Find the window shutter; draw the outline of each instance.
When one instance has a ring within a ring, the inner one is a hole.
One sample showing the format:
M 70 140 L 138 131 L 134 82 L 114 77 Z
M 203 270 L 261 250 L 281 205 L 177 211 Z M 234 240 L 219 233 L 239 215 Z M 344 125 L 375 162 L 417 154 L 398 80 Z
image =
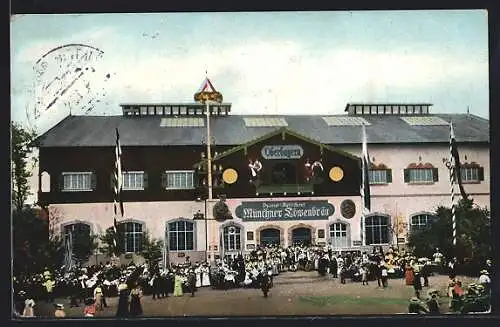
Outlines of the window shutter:
M 97 176 L 96 172 L 92 172 L 91 177 L 91 186 L 92 190 L 95 190 L 96 189 L 97 181 Z
M 409 169 L 404 169 L 404 181 L 405 183 L 409 183 Z
M 478 177 L 479 181 L 484 181 L 484 167 L 479 167 L 478 170 Z
M 438 182 L 439 180 L 438 172 L 438 168 L 433 168 L 433 180 L 434 182 Z
M 59 176 L 58 183 L 58 187 L 59 191 L 62 191 L 64 188 L 64 175 L 61 173 Z
M 392 183 L 392 171 L 391 169 L 387 169 L 386 172 L 386 182 L 388 183 Z
M 164 171 L 161 176 L 161 181 L 162 189 L 166 189 L 167 187 L 167 175 Z
M 146 189 L 148 188 L 148 175 L 145 171 L 143 174 L 143 188 Z

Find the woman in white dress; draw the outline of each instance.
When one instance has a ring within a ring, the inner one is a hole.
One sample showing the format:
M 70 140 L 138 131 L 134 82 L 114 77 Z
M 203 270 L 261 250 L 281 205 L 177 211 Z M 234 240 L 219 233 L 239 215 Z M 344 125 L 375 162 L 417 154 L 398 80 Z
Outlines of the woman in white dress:
M 201 274 L 202 276 L 202 268 L 199 266 L 197 266 L 194 271 L 195 272 L 196 280 L 195 286 L 196 288 L 200 288 L 202 285 Z
M 210 268 L 207 266 L 209 265 L 205 265 L 201 267 L 201 282 L 202 286 L 209 286 L 211 285 L 210 280 Z

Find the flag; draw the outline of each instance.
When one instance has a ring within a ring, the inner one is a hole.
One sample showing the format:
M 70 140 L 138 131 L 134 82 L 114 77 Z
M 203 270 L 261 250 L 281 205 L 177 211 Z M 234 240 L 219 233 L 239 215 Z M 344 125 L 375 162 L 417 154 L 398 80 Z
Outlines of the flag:
M 451 161 L 454 176 L 453 183 L 456 181 L 458 184 L 461 195 L 463 199 L 467 199 L 468 197 L 465 191 L 462 183 L 461 172 L 461 166 L 459 157 L 458 148 L 456 142 L 454 131 L 452 122 L 450 124 L 450 163 Z
M 453 245 L 456 245 L 456 235 L 457 231 L 456 226 L 456 218 L 455 195 L 455 183 L 457 182 L 463 199 L 467 199 L 467 195 L 462 184 L 461 173 L 461 167 L 459 157 L 459 155 L 454 132 L 453 125 L 450 121 L 450 153 L 449 166 L 450 188 L 451 205 L 452 215 L 452 229 Z
M 361 241 L 364 246 L 366 242 L 364 223 L 365 216 L 371 209 L 370 187 L 369 176 L 369 169 L 370 161 L 368 152 L 367 147 L 367 142 L 366 129 L 364 124 L 362 127 L 362 179 L 361 186 L 362 208 L 360 223 L 361 237 Z
M 123 218 L 124 214 L 123 202 L 121 198 L 123 178 L 122 176 L 121 157 L 122 154 L 118 129 L 116 129 L 116 135 L 115 158 L 114 176 L 113 180 L 114 186 L 114 224 L 113 226 L 115 234 L 115 247 L 117 246 L 118 224 L 117 217 Z
M 370 166 L 370 161 L 368 152 L 367 147 L 367 141 L 365 125 L 363 125 L 362 129 L 363 133 L 362 150 L 362 176 L 361 195 L 363 199 L 363 208 L 365 212 L 369 212 L 371 209 L 370 193 L 369 170 Z

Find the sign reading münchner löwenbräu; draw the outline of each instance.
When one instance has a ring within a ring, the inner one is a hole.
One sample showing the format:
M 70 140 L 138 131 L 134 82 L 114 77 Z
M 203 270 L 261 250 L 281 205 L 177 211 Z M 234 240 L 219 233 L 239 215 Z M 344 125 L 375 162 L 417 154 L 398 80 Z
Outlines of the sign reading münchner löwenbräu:
M 249 202 L 243 202 L 236 208 L 235 212 L 236 216 L 240 218 L 244 221 L 275 221 L 298 220 L 328 220 L 328 218 L 334 214 L 335 207 L 326 200 L 321 200 L 319 201 L 281 201 Z

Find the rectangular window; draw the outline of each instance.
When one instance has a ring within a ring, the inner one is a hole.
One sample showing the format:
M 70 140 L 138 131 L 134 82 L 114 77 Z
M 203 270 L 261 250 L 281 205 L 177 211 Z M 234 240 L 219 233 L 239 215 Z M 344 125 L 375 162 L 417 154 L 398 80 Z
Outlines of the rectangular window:
M 363 106 L 363 113 L 366 114 L 370 114 L 370 107 L 368 106 Z
M 407 114 L 413 114 L 414 112 L 414 107 L 412 106 L 408 106 L 407 109 Z
M 477 182 L 480 180 L 479 175 L 479 168 L 473 167 L 469 168 L 461 168 L 461 176 L 462 182 Z
M 372 115 L 376 115 L 377 113 L 377 106 L 371 106 L 371 113 Z
M 379 115 L 384 114 L 384 106 L 378 106 L 378 113 Z
M 391 114 L 392 112 L 391 108 L 392 110 L 392 107 L 390 106 L 386 106 L 385 109 L 385 114 Z
M 406 114 L 407 112 L 407 107 L 405 106 L 400 106 L 399 109 L 399 114 Z
M 357 106 L 355 107 L 356 109 L 356 114 L 360 115 L 363 114 L 363 107 L 361 106 Z
M 62 191 L 92 191 L 92 172 L 65 172 L 62 173 L 63 177 L 63 186 Z
M 124 172 L 123 175 L 123 190 L 143 190 L 144 188 L 144 172 L 140 171 L 134 171 L 136 172 L 130 171 L 132 172 Z
M 415 106 L 414 113 L 415 114 L 421 114 L 421 106 Z
M 166 189 L 194 189 L 194 184 L 193 179 L 194 171 L 167 171 L 166 174 L 166 186 L 165 184 Z
M 423 183 L 434 182 L 434 169 L 430 168 L 422 169 L 423 168 L 419 168 L 415 169 L 408 169 L 408 178 L 409 176 L 408 182 L 411 183 Z
M 369 180 L 370 184 L 388 184 L 388 177 L 387 179 L 388 171 L 385 169 L 375 169 L 373 170 L 369 170 Z

